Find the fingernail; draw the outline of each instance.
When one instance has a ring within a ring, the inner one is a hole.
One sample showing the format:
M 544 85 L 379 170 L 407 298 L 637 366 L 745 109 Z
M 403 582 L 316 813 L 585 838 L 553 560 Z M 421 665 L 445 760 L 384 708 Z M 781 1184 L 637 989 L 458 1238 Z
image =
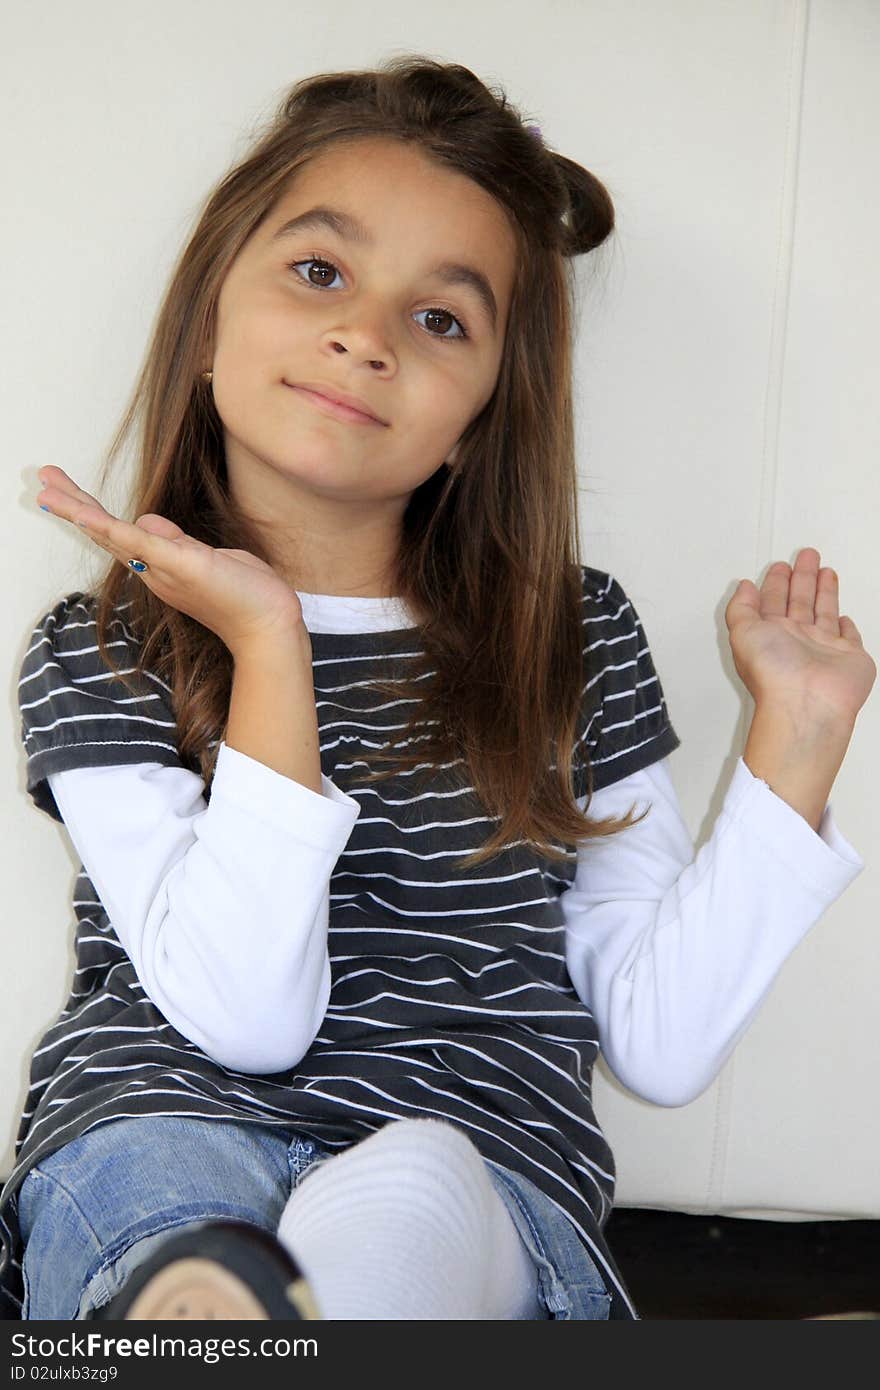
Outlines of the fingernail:
M 45 511 L 50 511 L 49 507 L 44 504 L 39 504 L 41 509 Z

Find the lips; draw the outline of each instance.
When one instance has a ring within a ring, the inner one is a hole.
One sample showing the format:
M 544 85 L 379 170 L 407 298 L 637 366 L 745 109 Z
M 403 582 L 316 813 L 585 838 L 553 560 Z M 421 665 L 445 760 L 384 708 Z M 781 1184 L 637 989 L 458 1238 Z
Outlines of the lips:
M 355 397 L 345 394 L 336 392 L 332 394 L 322 387 L 309 384 L 294 384 L 284 381 L 286 386 L 304 396 L 325 413 L 354 422 L 365 423 L 383 426 L 387 423 L 374 414 L 366 404 Z

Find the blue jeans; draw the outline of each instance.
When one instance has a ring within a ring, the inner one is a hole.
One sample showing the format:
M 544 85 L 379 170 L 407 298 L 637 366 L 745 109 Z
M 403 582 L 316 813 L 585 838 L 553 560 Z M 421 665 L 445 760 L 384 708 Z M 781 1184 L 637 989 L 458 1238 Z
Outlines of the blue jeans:
M 275 1233 L 287 1200 L 308 1169 L 336 1153 L 310 1137 L 261 1125 L 178 1116 L 142 1116 L 101 1124 L 50 1154 L 30 1170 L 19 1191 L 18 1218 L 24 1247 L 22 1319 L 76 1320 L 111 1301 L 133 1270 L 171 1233 L 226 1217 L 245 1221 Z M 485 1159 L 493 1181 L 539 1271 L 539 1294 L 546 1318 L 608 1319 L 610 1300 L 605 1284 L 571 1224 L 529 1179 Z

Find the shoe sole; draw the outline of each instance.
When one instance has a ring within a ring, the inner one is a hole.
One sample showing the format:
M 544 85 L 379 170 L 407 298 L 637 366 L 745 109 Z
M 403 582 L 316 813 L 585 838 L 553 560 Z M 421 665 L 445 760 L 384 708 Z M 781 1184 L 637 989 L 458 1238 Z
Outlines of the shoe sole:
M 247 1223 L 232 1220 L 212 1223 L 199 1229 L 170 1236 L 146 1261 L 131 1273 L 122 1291 L 108 1303 L 90 1316 L 103 1320 L 314 1320 L 322 1317 L 305 1276 L 291 1253 L 273 1234 Z
M 209 1259 L 190 1257 L 176 1260 L 153 1276 L 124 1313 L 127 1320 L 273 1320 L 263 1302 L 242 1279 Z M 316 1319 L 320 1316 L 305 1277 L 301 1276 L 284 1287 L 284 1296 L 302 1319 Z

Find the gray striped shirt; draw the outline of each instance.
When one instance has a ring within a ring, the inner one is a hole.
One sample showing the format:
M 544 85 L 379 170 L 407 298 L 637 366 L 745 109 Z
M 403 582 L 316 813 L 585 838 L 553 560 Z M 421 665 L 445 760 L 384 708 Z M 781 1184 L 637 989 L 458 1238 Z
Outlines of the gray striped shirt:
M 591 1104 L 591 1075 L 599 1044 L 594 1017 L 577 996 L 567 972 L 560 896 L 573 880 L 575 864 L 546 860 L 521 841 L 466 874 L 450 873 L 449 862 L 481 845 L 489 824 L 459 763 L 438 770 L 435 791 L 413 792 L 410 772 L 364 789 L 359 751 L 378 748 L 403 721 L 386 696 L 362 687 L 370 678 L 399 675 L 416 648 L 418 631 L 410 627 L 383 631 L 310 634 L 323 772 L 341 790 L 357 798 L 362 809 L 330 879 L 329 951 L 332 975 L 331 998 L 314 1043 L 294 1068 L 269 1075 L 251 1075 L 221 1066 L 175 1029 L 148 998 L 83 868 L 74 889 L 76 971 L 67 1005 L 36 1047 L 16 1143 L 15 1166 L 0 1195 L 0 1312 L 18 1317 L 22 1293 L 15 1193 L 33 1164 L 98 1124 L 130 1115 L 188 1114 L 306 1132 L 340 1151 L 394 1118 L 433 1114 L 461 1127 L 484 1156 L 528 1176 L 565 1212 L 608 1277 L 613 1317 L 632 1317 L 631 1303 L 602 1232 L 613 1202 L 614 1162 Z M 149 762 L 180 767 L 169 689 L 150 675 L 137 701 L 103 665 L 96 647 L 93 596 L 74 592 L 63 599 L 36 625 L 23 663 L 19 689 L 28 791 L 37 807 L 61 820 L 46 777 L 65 769 Z M 587 673 L 578 736 L 592 763 L 596 791 L 664 758 L 679 745 L 637 613 L 615 579 L 583 565 L 582 619 Z M 132 640 L 121 612 L 116 623 L 120 656 L 125 653 Z M 585 772 L 575 766 L 575 795 L 587 792 Z

